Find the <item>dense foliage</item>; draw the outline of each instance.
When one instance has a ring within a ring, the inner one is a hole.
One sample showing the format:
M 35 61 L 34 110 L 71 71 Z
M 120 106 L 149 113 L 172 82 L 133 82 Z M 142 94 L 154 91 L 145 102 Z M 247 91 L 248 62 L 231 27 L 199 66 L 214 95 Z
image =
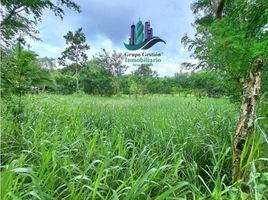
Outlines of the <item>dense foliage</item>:
M 29 36 L 35 39 L 38 39 L 37 33 L 39 32 L 36 26 L 42 19 L 43 11 L 46 10 L 50 10 L 57 16 L 63 19 L 64 12 L 63 8 L 64 6 L 68 8 L 73 9 L 80 12 L 80 8 L 77 4 L 70 0 L 59 0 L 55 1 L 45 0 L 24 0 L 20 1 L 16 0 L 2 0 L 0 9 L 1 13 L 1 20 L 0 25 L 1 29 L 1 47 L 5 46 L 9 46 L 14 43 L 14 39 L 16 39 L 20 33 L 25 36 Z
M 20 44 L 18 44 L 12 48 L 4 51 L 3 49 L 1 52 L 1 94 L 4 98 L 7 95 L 13 94 L 20 95 L 28 93 L 38 89 L 39 90 L 45 90 L 45 88 L 54 88 L 53 80 L 48 70 L 41 68 L 41 61 L 34 52 L 28 50 L 24 50 Z
M 1 90 L 3 95 L 9 94 L 28 93 L 51 92 L 61 94 L 71 94 L 78 91 L 78 80 L 80 90 L 88 94 L 96 94 L 108 96 L 116 94 L 133 94 L 137 95 L 152 94 L 176 94 L 187 95 L 187 94 L 203 96 L 218 96 L 228 94 L 228 88 L 225 87 L 224 78 L 218 73 L 211 71 L 202 71 L 187 73 L 177 73 L 172 77 L 159 77 L 157 73 L 151 69 L 149 65 L 142 65 L 135 70 L 130 74 L 126 75 L 122 74 L 126 67 L 113 65 L 113 69 L 108 68 L 103 65 L 100 60 L 94 59 L 90 61 L 84 61 L 78 64 L 72 63 L 61 69 L 54 68 L 54 60 L 47 58 L 40 58 L 32 51 L 23 49 L 22 45 L 18 44 L 9 50 L 2 50 L 2 64 L 1 77 L 2 75 Z M 18 55 L 18 48 L 20 48 L 21 53 Z M 118 54 L 114 50 L 113 54 Z M 123 59 L 121 56 L 119 60 Z
M 186 67 L 195 68 L 210 69 L 220 71 L 224 73 L 228 77 L 230 90 L 235 90 L 237 94 L 241 93 L 243 85 L 248 75 L 251 65 L 257 58 L 264 61 L 264 70 L 267 71 L 268 66 L 267 62 L 268 58 L 268 0 L 217 0 L 213 1 L 207 0 L 196 0 L 192 5 L 193 14 L 195 15 L 195 19 L 194 26 L 196 30 L 194 38 L 190 38 L 187 34 L 182 38 L 182 42 L 193 52 L 192 56 L 200 61 L 197 65 L 185 64 Z M 263 81 L 267 81 L 267 76 L 265 76 Z

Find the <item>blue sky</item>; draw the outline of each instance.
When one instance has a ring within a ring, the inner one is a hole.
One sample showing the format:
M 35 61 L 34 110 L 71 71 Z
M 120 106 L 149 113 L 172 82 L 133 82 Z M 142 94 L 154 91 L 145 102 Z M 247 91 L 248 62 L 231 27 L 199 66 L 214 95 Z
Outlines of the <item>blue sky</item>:
M 161 63 L 151 67 L 158 72 L 160 76 L 172 76 L 175 72 L 179 72 L 180 68 L 180 63 L 185 61 L 192 62 L 197 62 L 190 57 L 190 53 L 186 51 L 180 41 L 185 33 L 192 35 L 194 30 L 191 24 L 194 18 L 190 9 L 191 1 L 185 0 L 134 0 L 76 0 L 75 2 L 81 6 L 82 12 L 80 14 L 68 9 L 65 10 L 65 16 L 63 20 L 55 17 L 53 13 L 49 11 L 45 11 L 42 22 L 37 26 L 40 31 L 39 37 L 43 41 L 29 41 L 31 48 L 41 56 L 46 56 L 54 58 L 58 58 L 65 47 L 65 41 L 63 37 L 69 30 L 74 31 L 81 27 L 87 38 L 87 42 L 90 46 L 88 53 L 90 59 L 93 55 L 100 51 L 101 47 L 110 51 L 115 50 L 121 52 L 126 52 L 123 43 L 128 42 L 130 25 L 134 22 L 135 23 L 140 19 L 144 21 L 150 20 L 155 36 L 159 36 L 166 41 L 166 45 L 162 43 L 157 44 L 147 51 L 152 52 L 163 52 Z M 130 66 L 129 72 L 136 67 Z

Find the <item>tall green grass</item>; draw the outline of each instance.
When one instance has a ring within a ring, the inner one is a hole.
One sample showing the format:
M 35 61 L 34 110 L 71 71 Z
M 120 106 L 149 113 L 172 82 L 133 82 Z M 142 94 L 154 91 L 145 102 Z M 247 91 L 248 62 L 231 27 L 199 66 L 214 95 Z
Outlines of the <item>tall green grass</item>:
M 231 185 L 231 142 L 237 123 L 239 111 L 239 106 L 232 104 L 226 99 L 215 99 L 205 98 L 198 101 L 194 98 L 172 97 L 165 96 L 136 98 L 132 97 L 94 97 L 83 95 L 64 96 L 48 95 L 27 96 L 23 99 L 24 109 L 18 120 L 2 105 L 1 134 L 1 199 L 127 199 L 131 200 L 154 199 L 238 199 L 245 195 L 240 189 L 242 185 Z M 255 160 L 251 159 L 245 167 L 252 172 L 249 185 L 253 190 L 252 196 L 266 199 L 268 175 L 264 173 L 259 173 L 259 169 L 267 170 L 265 156 L 261 155 Z M 261 136 L 253 140 L 262 146 Z M 259 146 L 253 153 L 261 154 Z

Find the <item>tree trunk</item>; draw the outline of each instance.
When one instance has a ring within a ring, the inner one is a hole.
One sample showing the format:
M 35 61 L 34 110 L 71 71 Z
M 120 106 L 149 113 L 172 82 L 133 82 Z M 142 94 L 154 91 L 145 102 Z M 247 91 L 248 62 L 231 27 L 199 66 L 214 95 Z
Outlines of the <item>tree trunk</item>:
M 243 91 L 242 101 L 240 111 L 240 117 L 238 125 L 235 136 L 233 142 L 233 153 L 232 162 L 233 166 L 232 177 L 232 182 L 234 183 L 243 177 L 240 176 L 242 175 L 240 165 L 241 159 L 241 155 L 246 139 L 249 135 L 249 134 L 253 132 L 254 126 L 254 122 L 256 118 L 256 104 L 259 97 L 260 87 L 261 76 L 261 72 L 263 68 L 263 63 L 264 61 L 262 57 L 257 57 L 251 65 L 249 75 L 244 84 Z
M 76 62 L 76 74 L 75 72 L 76 78 L 76 92 L 80 91 L 79 90 L 79 74 L 78 65 Z
M 79 83 L 78 74 L 76 77 L 76 90 L 78 93 L 79 89 Z

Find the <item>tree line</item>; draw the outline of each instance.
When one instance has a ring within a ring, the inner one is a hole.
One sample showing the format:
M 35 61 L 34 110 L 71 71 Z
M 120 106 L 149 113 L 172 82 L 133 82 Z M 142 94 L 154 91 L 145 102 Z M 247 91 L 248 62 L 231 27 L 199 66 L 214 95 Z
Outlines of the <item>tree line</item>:
M 193 54 L 200 62 L 196 66 L 189 63 L 182 63 L 182 67 L 186 69 L 197 70 L 190 73 L 177 73 L 172 77 L 159 77 L 156 72 L 151 69 L 149 65 L 141 65 L 129 75 L 125 74 L 127 67 L 123 62 L 123 55 L 115 51 L 109 52 L 103 49 L 89 61 L 86 52 L 90 47 L 86 42 L 86 37 L 81 28 L 73 32 L 69 31 L 64 37 L 67 46 L 58 59 L 44 58 L 39 58 L 37 54 L 22 46 L 25 42 L 22 37 L 17 36 L 29 36 L 35 39 L 39 39 L 36 34 L 38 33 L 37 24 L 42 18 L 43 10 L 51 10 L 57 16 L 63 19 L 64 13 L 63 6 L 81 13 L 80 6 L 70 0 L 46 1 L 17 1 L 2 1 L 1 40 L 1 95 L 33 93 L 42 92 L 50 92 L 62 94 L 71 94 L 78 91 L 82 91 L 88 94 L 99 95 L 130 94 L 140 95 L 149 94 L 188 94 L 214 96 L 227 95 L 238 100 L 242 93 L 243 87 L 248 70 L 246 63 L 256 54 L 264 52 L 267 40 L 259 40 L 260 37 L 267 38 L 267 31 L 261 30 L 267 21 L 262 12 L 256 13 L 254 9 L 242 16 L 258 20 L 256 24 L 248 22 L 246 27 L 242 26 L 238 32 L 239 26 L 226 25 L 230 21 L 236 21 L 237 16 L 234 10 L 239 8 L 235 4 L 223 3 L 226 10 L 216 9 L 218 4 L 212 5 L 201 0 L 193 3 L 192 8 L 195 15 L 207 8 L 208 14 L 196 19 L 195 23 L 197 28 L 196 39 L 191 39 L 186 35 L 182 39 L 182 43 L 189 47 Z M 268 84 L 267 71 L 264 70 L 261 91 L 267 91 Z M 258 5 L 262 9 L 266 8 L 266 2 L 260 1 Z M 56 69 L 56 62 L 61 65 L 62 69 Z M 32 18 L 23 17 L 25 13 L 31 15 Z M 240 54 L 245 56 L 245 59 L 239 57 Z M 253 9 L 256 4 L 251 4 Z M 243 14 L 244 10 L 238 10 Z M 228 31 L 222 31 L 227 27 Z M 251 41 L 251 46 L 247 45 Z
M 159 77 L 158 73 L 151 68 L 150 65 L 142 64 L 130 74 L 125 74 L 127 67 L 123 63 L 124 58 L 122 54 L 115 51 L 109 53 L 103 48 L 100 53 L 95 55 L 93 59 L 89 60 L 84 52 L 80 51 L 73 47 L 68 47 L 63 51 L 62 55 L 57 61 L 64 64 L 64 68 L 57 68 L 56 59 L 48 58 L 47 57 L 39 58 L 35 52 L 25 49 L 19 40 L 18 44 L 9 49 L 2 50 L 1 53 L 1 95 L 4 96 L 12 94 L 23 95 L 23 94 L 47 92 L 59 94 L 72 94 L 76 92 L 81 91 L 87 94 L 109 96 L 117 94 L 135 95 L 156 94 L 170 94 L 212 96 L 228 95 L 228 91 L 224 84 L 225 78 L 218 73 L 213 71 L 202 71 L 182 73 L 176 73 L 171 77 Z M 73 52 L 77 52 L 82 56 L 75 56 Z M 84 51 L 90 47 L 86 44 Z M 81 28 L 77 31 L 81 33 Z M 69 32 L 67 35 L 70 36 Z
M 121 94 L 130 95 L 161 94 L 166 94 L 186 96 L 188 95 L 217 97 L 222 96 L 229 96 L 236 101 L 241 94 L 241 87 L 232 79 L 227 74 L 214 70 L 204 70 L 184 72 L 177 72 L 171 77 L 159 77 L 157 71 L 152 70 L 151 66 L 147 64 L 142 64 L 129 74 L 125 74 L 128 67 L 123 64 L 124 55 L 115 51 L 107 52 L 104 48 L 90 60 L 87 57 L 85 51 L 89 49 L 89 45 L 85 44 L 85 37 L 81 29 L 77 29 L 76 33 L 68 32 L 66 36 L 66 43 L 70 44 L 62 53 L 61 57 L 57 59 L 49 58 L 45 57 L 41 58 L 33 51 L 25 49 L 20 41 L 11 48 L 2 50 L 1 53 L 1 94 L 3 97 L 7 95 L 14 94 L 22 95 L 27 93 L 34 94 L 45 92 L 60 94 L 72 94 L 81 91 L 87 94 L 108 96 Z M 267 81 L 263 81 L 263 90 L 267 89 Z M 63 68 L 57 68 L 57 62 L 64 66 Z M 81 39 L 79 43 L 77 37 Z M 267 77 L 267 73 L 263 75 Z

